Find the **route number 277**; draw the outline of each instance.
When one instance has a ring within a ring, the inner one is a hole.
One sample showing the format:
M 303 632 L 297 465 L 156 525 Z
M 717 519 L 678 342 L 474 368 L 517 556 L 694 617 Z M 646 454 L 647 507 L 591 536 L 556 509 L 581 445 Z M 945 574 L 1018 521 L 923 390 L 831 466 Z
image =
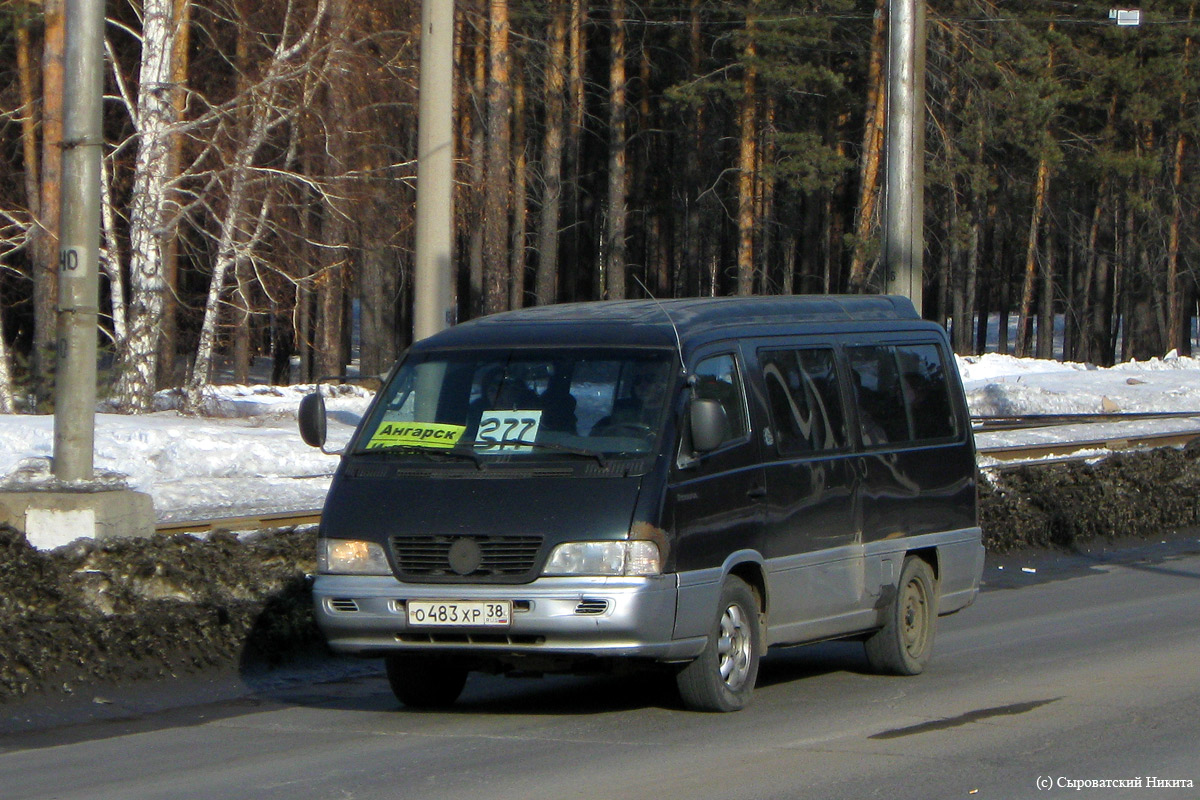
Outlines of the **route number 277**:
M 516 411 L 486 411 L 482 414 L 476 438 L 477 449 L 487 452 L 504 453 L 532 452 L 531 444 L 535 441 L 540 425 L 542 410 L 518 410 Z

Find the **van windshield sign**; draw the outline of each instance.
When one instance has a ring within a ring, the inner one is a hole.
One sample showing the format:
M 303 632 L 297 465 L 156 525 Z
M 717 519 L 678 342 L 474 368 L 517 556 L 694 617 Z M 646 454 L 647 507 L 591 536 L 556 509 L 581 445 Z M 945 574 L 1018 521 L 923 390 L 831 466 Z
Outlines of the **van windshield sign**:
M 539 430 L 543 411 L 539 410 L 516 410 L 514 411 L 486 411 L 481 415 L 476 442 L 477 451 L 489 453 L 531 453 Z
M 442 449 L 452 449 L 458 442 L 465 430 L 465 426 L 446 424 L 415 422 L 392 422 L 384 421 L 375 432 L 366 446 L 367 450 L 399 446 L 413 446 Z

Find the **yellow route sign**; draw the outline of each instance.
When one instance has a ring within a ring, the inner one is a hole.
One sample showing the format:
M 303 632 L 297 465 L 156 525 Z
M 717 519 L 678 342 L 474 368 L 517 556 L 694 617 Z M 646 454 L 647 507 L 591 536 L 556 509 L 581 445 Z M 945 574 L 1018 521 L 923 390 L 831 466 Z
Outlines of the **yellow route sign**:
M 371 437 L 365 449 L 369 450 L 393 446 L 414 446 L 441 449 L 453 448 L 458 442 L 465 430 L 465 426 L 446 424 L 415 422 L 392 422 L 384 421 Z

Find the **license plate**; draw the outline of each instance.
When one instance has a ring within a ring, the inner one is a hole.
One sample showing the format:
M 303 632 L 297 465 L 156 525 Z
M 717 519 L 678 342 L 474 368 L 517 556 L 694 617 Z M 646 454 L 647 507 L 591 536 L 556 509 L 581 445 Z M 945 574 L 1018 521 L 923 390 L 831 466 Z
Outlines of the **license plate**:
M 506 627 L 511 624 L 511 601 L 417 601 L 411 600 L 406 603 L 409 626 L 468 627 Z

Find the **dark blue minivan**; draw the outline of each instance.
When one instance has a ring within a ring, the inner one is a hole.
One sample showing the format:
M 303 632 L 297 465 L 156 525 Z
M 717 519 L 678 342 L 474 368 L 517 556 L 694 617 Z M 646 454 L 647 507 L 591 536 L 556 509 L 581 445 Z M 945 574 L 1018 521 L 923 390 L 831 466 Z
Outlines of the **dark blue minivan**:
M 347 447 L 324 506 L 314 596 L 317 621 L 334 651 L 385 658 L 392 688 L 402 703 L 427 707 L 453 703 L 471 670 L 526 673 L 659 665 L 674 671 L 685 706 L 703 710 L 734 711 L 748 702 L 766 648 L 841 638 L 862 639 L 872 668 L 891 674 L 919 674 L 931 655 L 937 617 L 966 607 L 977 595 L 984 557 L 978 520 L 974 445 L 961 384 L 943 329 L 920 319 L 906 298 L 801 296 L 625 301 L 555 305 L 499 314 L 459 325 L 415 344 L 396 365 Z M 324 412 L 317 394 L 301 410 L 301 429 L 310 444 L 323 444 Z

